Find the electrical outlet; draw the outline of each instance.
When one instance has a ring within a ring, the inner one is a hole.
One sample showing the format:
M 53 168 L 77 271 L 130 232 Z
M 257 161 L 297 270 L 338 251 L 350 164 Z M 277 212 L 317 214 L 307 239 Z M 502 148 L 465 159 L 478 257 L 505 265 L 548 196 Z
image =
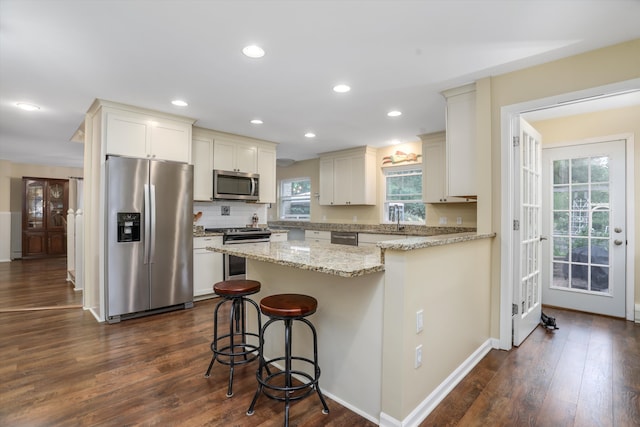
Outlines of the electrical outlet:
M 462 217 L 457 217 L 456 221 L 457 225 L 462 225 L 463 221 L 462 222 Z
M 423 311 L 422 309 L 416 312 L 416 333 L 420 333 L 423 329 Z
M 357 222 L 357 216 L 353 216 L 353 221 L 354 223 Z
M 416 369 L 420 367 L 422 364 L 422 345 L 418 345 L 416 348 L 415 357 L 415 367 Z
M 442 225 L 446 225 L 447 223 L 447 217 L 440 217 L 439 220 L 439 224 Z

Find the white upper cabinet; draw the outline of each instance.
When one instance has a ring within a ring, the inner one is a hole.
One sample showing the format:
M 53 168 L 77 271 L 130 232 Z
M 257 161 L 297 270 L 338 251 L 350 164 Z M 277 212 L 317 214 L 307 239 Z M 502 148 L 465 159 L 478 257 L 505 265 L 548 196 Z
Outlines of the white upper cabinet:
M 229 134 L 194 126 L 192 146 L 194 170 L 194 201 L 212 201 L 213 189 L 213 169 L 251 173 L 258 173 L 260 177 L 260 198 L 258 203 L 276 203 L 276 143 Z
M 110 109 L 106 113 L 106 125 L 105 129 L 106 145 L 105 144 L 106 154 L 112 154 L 133 157 L 175 161 L 189 163 L 191 159 L 191 123 L 151 116 L 130 111 Z
M 260 176 L 259 187 L 259 203 L 276 203 L 276 188 L 277 184 L 276 179 L 276 148 L 268 146 L 258 146 L 257 159 L 258 162 L 257 171 Z
M 257 173 L 257 145 L 252 143 L 247 143 L 220 139 L 216 138 L 214 142 L 214 169 L 250 173 Z
M 476 181 L 476 128 L 475 83 L 443 92 L 447 102 L 446 111 L 446 159 L 447 195 L 468 198 L 475 198 L 477 194 Z
M 428 203 L 461 202 L 470 201 L 470 199 L 448 196 L 447 183 L 446 141 L 445 132 L 438 132 L 436 133 L 421 135 L 422 142 L 423 168 L 423 202 Z
M 322 154 L 320 158 L 320 195 L 319 204 L 324 205 L 376 205 L 376 151 L 373 147 L 364 147 Z
M 192 146 L 194 191 L 193 196 L 195 201 L 211 201 L 213 193 L 213 150 L 214 142 L 212 137 L 203 136 L 198 134 L 194 131 Z

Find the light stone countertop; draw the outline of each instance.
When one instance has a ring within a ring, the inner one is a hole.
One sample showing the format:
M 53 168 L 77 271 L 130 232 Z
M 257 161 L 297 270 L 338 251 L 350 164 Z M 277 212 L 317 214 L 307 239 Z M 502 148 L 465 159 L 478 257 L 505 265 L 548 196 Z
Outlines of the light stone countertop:
M 424 248 L 446 245 L 468 241 L 495 237 L 495 233 L 477 234 L 474 232 L 447 234 L 423 237 L 409 237 L 405 239 L 378 242 L 376 246 L 385 250 L 392 250 L 407 251 Z
M 287 241 L 283 242 L 257 243 L 230 245 L 217 245 L 206 248 L 210 250 L 291 267 L 345 277 L 354 277 L 384 271 L 384 263 L 382 262 L 381 249 L 377 247 L 359 247 L 302 241 Z
M 413 237 L 399 240 L 378 242 L 375 246 L 361 246 L 357 247 L 320 242 L 300 241 L 292 241 L 264 243 L 255 243 L 232 245 L 217 245 L 206 247 L 209 250 L 281 265 L 345 277 L 354 277 L 384 271 L 384 254 L 386 250 L 407 251 L 494 237 L 495 233 L 484 234 L 468 233 L 458 233 L 425 237 Z

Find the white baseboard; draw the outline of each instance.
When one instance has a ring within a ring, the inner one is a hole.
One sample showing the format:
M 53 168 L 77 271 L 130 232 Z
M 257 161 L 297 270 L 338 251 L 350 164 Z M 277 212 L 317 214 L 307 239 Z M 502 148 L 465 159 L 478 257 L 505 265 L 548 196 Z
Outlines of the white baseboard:
M 381 425 L 378 419 L 371 415 L 364 412 L 360 409 L 341 399 L 337 397 L 331 393 L 324 391 L 321 386 L 321 390 L 324 395 L 330 398 L 338 403 L 342 406 L 345 407 L 373 423 Z
M 396 419 L 384 413 L 380 413 L 380 427 L 417 427 L 453 389 L 482 359 L 492 348 L 498 348 L 499 341 L 495 339 L 488 339 L 454 371 L 424 400 L 402 421 Z

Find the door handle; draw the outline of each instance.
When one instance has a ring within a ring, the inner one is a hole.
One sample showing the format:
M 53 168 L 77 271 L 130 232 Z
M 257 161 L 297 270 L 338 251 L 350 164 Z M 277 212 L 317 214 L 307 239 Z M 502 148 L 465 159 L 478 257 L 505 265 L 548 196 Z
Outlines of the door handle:
M 614 239 L 614 244 L 618 246 L 622 245 L 623 242 L 620 240 L 616 239 L 615 241 Z
M 542 241 L 547 240 L 549 239 L 545 236 L 540 236 L 539 240 Z
M 615 227 L 617 228 L 614 228 L 614 232 L 617 233 L 621 233 L 622 231 L 623 230 L 619 227 Z

